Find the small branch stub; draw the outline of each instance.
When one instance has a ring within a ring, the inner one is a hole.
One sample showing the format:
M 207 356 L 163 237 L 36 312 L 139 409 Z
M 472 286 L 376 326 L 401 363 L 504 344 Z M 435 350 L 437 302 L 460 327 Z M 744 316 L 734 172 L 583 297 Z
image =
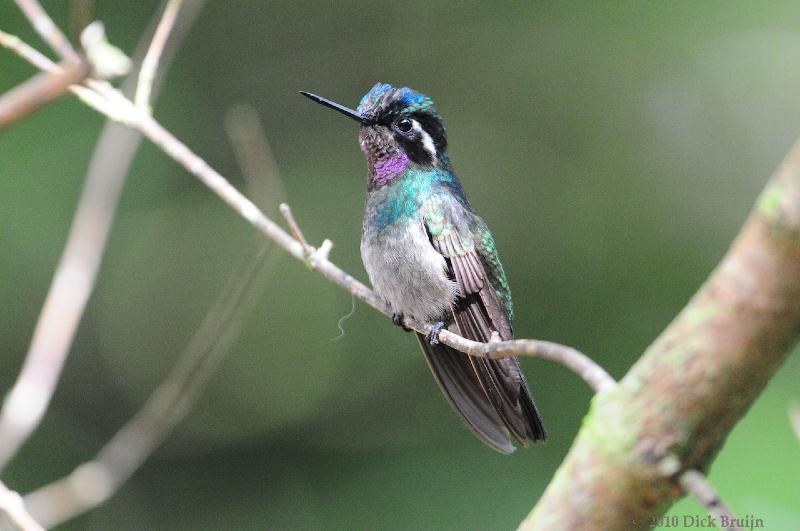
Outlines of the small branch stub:
M 293 215 L 291 209 L 287 203 L 281 203 L 279 209 L 296 240 L 301 244 L 304 253 L 307 260 L 310 259 L 314 251 L 313 247 L 309 245 Z

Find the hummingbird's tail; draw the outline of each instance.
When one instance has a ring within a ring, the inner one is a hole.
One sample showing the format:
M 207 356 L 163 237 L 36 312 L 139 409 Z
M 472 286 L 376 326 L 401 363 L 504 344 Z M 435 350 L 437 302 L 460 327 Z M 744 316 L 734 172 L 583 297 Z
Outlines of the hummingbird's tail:
M 513 357 L 498 359 L 479 358 L 462 354 L 472 368 L 471 373 L 478 387 L 483 393 L 483 399 L 488 401 L 503 424 L 517 442 L 525 447 L 530 442 L 545 441 L 547 436 L 541 418 L 532 398 L 530 391 L 517 359 Z M 490 342 L 493 331 L 497 331 L 501 340 L 513 339 L 510 320 L 500 304 L 495 291 L 491 286 L 485 286 L 480 291 L 466 295 L 453 306 L 454 319 L 457 330 L 465 338 L 481 342 Z
M 417 333 L 418 339 L 435 379 L 451 406 L 474 435 L 487 445 L 499 452 L 509 454 L 515 450 L 510 441 L 510 433 L 483 391 L 475 376 L 473 367 L 467 355 L 442 344 L 431 345 L 426 337 Z
M 507 454 L 513 452 L 512 438 L 525 447 L 530 442 L 545 441 L 547 436 L 541 418 L 533 400 L 523 373 L 516 358 L 510 357 L 496 360 L 473 357 L 439 343 L 432 345 L 424 335 L 416 334 L 434 376 L 441 389 L 454 409 L 474 434 L 487 445 L 500 452 Z M 486 335 L 464 326 L 467 330 L 466 338 L 481 340 Z M 461 321 L 468 312 L 464 314 L 456 314 L 456 321 Z

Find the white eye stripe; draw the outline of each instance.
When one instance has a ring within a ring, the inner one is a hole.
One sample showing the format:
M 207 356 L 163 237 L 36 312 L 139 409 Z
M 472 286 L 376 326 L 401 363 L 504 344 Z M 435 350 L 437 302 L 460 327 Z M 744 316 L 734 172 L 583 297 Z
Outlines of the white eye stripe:
M 428 152 L 431 156 L 434 161 L 437 159 L 437 154 L 434 142 L 432 138 L 422 127 L 415 119 L 411 119 L 412 123 L 412 130 L 418 133 L 422 140 L 423 146 Z

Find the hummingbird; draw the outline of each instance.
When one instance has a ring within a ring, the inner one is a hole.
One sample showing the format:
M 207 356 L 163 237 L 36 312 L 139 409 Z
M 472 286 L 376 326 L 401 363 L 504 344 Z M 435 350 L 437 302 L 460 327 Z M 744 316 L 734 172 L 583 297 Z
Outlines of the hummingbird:
M 360 251 L 365 268 L 374 290 L 392 309 L 394 323 L 403 326 L 404 316 L 434 325 L 429 335 L 416 334 L 435 380 L 455 412 L 478 439 L 498 452 L 509 454 L 515 450 L 512 440 L 523 446 L 546 439 L 546 432 L 516 357 L 493 360 L 470 356 L 437 341 L 442 327 L 475 341 L 489 342 L 495 332 L 501 340 L 513 339 L 513 307 L 509 285 L 491 232 L 470 204 L 452 166 L 447 149 L 447 139 L 443 121 L 430 98 L 410 88 L 377 83 L 363 97 L 355 110 L 303 90 L 301 94 L 360 123 L 359 142 L 368 164 L 368 179 Z

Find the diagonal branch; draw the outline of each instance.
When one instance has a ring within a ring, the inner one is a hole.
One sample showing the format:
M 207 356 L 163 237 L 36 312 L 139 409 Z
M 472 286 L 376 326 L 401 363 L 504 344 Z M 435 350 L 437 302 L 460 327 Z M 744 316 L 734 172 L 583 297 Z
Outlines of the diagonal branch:
M 79 62 L 79 57 L 67 38 L 49 16 L 37 0 L 15 0 L 20 9 L 28 19 L 35 30 L 51 48 L 55 52 L 62 58 L 71 62 Z
M 734 424 L 743 416 L 800 337 L 800 145 L 799 141 L 772 177 L 730 250 L 696 295 L 611 392 L 596 396 L 590 413 L 568 455 L 532 513 L 521 526 L 525 529 L 557 528 L 562 529 L 589 528 L 600 529 L 645 528 L 652 519 L 662 515 L 683 492 L 674 475 L 659 473 L 658 464 L 666 455 L 674 455 L 685 468 L 707 469 Z
M 0 482 L 0 512 L 11 526 L 16 529 L 22 531 L 44 531 L 44 529 L 27 511 L 22 499 L 19 494 L 8 489 L 4 483 Z M 7 529 L 7 525 L 1 525 L 2 529 Z
M 1 130 L 42 108 L 60 97 L 68 91 L 70 86 L 83 80 L 90 72 L 90 65 L 85 61 L 65 63 L 61 65 L 61 71 L 56 73 L 42 72 L 0 96 L 0 130 Z

